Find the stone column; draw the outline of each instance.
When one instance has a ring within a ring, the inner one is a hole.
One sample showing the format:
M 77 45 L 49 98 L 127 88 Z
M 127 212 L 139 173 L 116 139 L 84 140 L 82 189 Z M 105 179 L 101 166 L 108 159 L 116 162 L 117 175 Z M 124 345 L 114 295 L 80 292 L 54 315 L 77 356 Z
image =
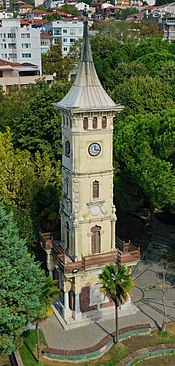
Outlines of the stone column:
M 115 249 L 115 233 L 116 217 L 116 212 L 115 214 L 116 210 L 114 204 L 112 207 L 112 213 L 111 228 L 111 248 L 114 249 Z
M 114 249 L 115 249 L 115 222 L 113 219 L 111 222 L 111 248 Z
M 82 318 L 82 314 L 80 310 L 80 295 L 81 294 L 77 293 L 75 295 L 75 309 L 73 313 L 73 318 L 76 320 L 81 320 Z
M 51 250 L 47 250 L 46 253 L 47 251 L 47 267 L 49 272 L 49 276 L 53 278 L 54 263 L 53 259 L 53 255 L 51 254 Z
M 69 307 L 69 295 L 70 285 L 69 283 L 65 283 L 64 290 L 64 308 L 63 312 L 65 320 L 67 318 L 73 317 L 72 316 L 72 312 L 70 308 Z

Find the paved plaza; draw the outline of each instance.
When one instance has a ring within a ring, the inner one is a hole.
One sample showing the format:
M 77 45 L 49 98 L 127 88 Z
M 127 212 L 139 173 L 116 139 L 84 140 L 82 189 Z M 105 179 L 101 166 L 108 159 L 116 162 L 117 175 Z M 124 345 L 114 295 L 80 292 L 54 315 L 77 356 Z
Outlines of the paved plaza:
M 143 259 L 139 262 L 133 273 L 135 280 L 135 287 L 132 292 L 132 302 L 137 306 L 138 310 L 135 314 L 119 318 L 119 329 L 130 325 L 145 323 L 150 323 L 152 327 L 157 327 L 161 326 L 163 318 L 162 291 L 164 284 L 162 280 L 162 267 L 159 259 L 162 255 L 166 255 L 175 245 L 175 227 L 166 227 L 161 225 L 161 229 L 158 227 L 157 233 L 153 234 L 151 242 L 142 256 Z M 104 337 L 115 330 L 114 319 L 96 322 L 96 323 L 73 329 L 68 330 L 64 330 L 58 319 L 54 316 L 42 323 L 42 328 L 49 347 L 69 350 L 90 347 L 97 343 Z M 169 273 L 167 278 L 165 287 L 166 291 L 165 298 L 167 313 L 166 322 L 175 321 L 175 275 L 168 269 Z

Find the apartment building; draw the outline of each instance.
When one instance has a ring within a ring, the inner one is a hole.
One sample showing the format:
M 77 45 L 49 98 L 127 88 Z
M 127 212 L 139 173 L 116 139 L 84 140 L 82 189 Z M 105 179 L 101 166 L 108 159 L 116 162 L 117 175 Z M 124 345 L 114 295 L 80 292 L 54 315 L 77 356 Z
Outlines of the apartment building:
M 29 62 L 33 64 L 38 66 L 40 74 L 42 73 L 41 64 L 41 57 L 40 34 L 40 29 L 33 28 L 29 25 L 22 25 L 19 19 L 2 19 L 0 22 L 0 58 L 9 61 L 19 63 Z
M 52 44 L 53 40 L 53 36 L 47 33 L 41 33 L 40 36 L 41 44 L 40 42 L 41 46 L 41 53 L 47 53 L 49 51 L 50 47 Z
M 71 20 L 67 19 L 65 20 L 61 20 L 50 22 L 44 25 L 44 29 L 42 29 L 53 36 L 53 44 L 57 45 L 60 38 L 62 41 L 62 52 L 64 56 L 68 54 L 71 46 L 75 41 L 83 38 L 83 22 L 78 20 Z

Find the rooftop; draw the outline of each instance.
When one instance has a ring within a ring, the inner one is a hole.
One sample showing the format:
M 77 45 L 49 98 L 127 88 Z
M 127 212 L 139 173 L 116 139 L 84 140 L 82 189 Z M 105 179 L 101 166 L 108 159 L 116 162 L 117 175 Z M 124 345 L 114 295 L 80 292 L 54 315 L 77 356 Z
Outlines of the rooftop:
M 113 111 L 117 110 L 119 111 L 124 108 L 120 105 L 116 105 L 103 88 L 101 84 L 97 75 L 93 61 L 89 38 L 88 27 L 88 14 L 85 9 L 84 14 L 84 21 L 83 44 L 81 58 L 79 66 L 75 80 L 71 88 L 64 98 L 59 102 L 55 104 L 55 107 L 60 110 L 71 110 L 77 112 L 82 111 L 103 110 L 107 111 L 108 110 Z

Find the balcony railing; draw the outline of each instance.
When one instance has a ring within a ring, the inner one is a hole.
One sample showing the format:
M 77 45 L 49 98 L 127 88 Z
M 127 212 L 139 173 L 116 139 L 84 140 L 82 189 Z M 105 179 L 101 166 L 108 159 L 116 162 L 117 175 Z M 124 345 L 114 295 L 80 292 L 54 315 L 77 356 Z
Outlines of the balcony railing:
M 63 247 L 62 243 L 53 238 L 55 234 L 47 233 L 41 233 L 40 236 L 40 242 L 45 251 L 52 250 L 56 258 L 57 264 L 63 272 L 65 274 L 76 273 L 76 272 L 85 270 L 89 268 L 95 268 L 101 266 L 105 266 L 106 264 L 111 262 L 121 264 L 131 264 L 131 265 L 140 260 L 140 248 L 132 244 L 130 240 L 129 242 L 122 241 L 118 238 L 116 238 L 116 249 L 109 252 L 101 253 L 97 253 L 93 255 L 82 256 L 81 260 L 73 260 Z

